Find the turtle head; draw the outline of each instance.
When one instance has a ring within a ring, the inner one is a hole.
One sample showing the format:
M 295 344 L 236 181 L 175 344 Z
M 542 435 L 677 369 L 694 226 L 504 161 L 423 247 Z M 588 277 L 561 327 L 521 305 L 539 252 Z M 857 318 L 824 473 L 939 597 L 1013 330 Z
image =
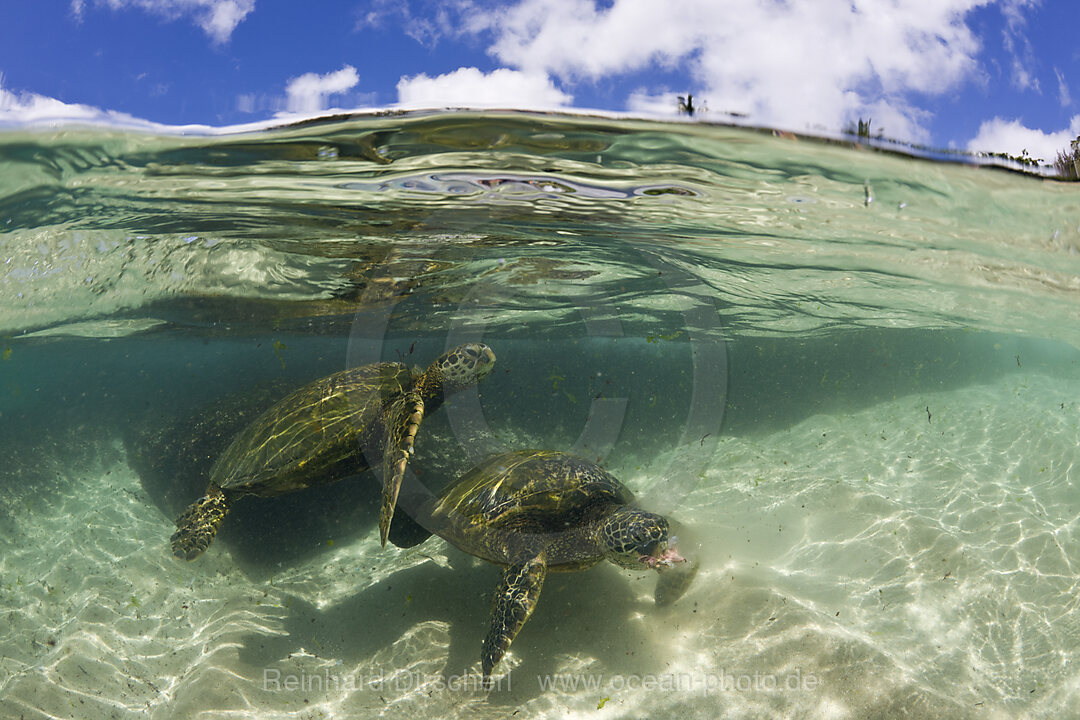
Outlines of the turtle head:
M 476 384 L 490 373 L 495 362 L 495 353 L 484 343 L 467 343 L 454 348 L 436 359 L 424 374 L 431 386 L 440 388 L 445 395 Z
M 605 557 L 621 567 L 640 570 L 645 569 L 663 570 L 685 560 L 677 551 L 674 537 L 669 537 L 669 522 L 662 516 L 632 508 L 622 507 L 611 513 L 599 527 L 600 540 Z

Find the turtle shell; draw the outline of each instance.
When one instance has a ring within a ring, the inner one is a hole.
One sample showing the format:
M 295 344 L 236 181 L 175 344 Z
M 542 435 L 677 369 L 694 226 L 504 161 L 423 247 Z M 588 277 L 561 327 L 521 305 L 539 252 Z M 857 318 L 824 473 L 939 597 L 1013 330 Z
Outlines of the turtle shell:
M 398 363 L 377 363 L 340 372 L 318 380 L 291 393 L 261 415 L 239 433 L 211 469 L 211 481 L 223 489 L 265 496 L 290 492 L 332 480 L 368 468 L 368 458 L 360 450 L 371 449 L 373 463 L 381 456 L 384 433 L 381 409 L 413 385 L 414 375 L 405 365 Z
M 586 529 L 614 507 L 632 503 L 634 495 L 613 476 L 598 466 L 577 457 L 554 451 L 525 450 L 498 455 L 473 468 L 440 494 L 433 505 L 430 515 L 438 534 L 465 551 L 496 562 L 505 562 L 516 540 L 550 534 L 568 535 Z

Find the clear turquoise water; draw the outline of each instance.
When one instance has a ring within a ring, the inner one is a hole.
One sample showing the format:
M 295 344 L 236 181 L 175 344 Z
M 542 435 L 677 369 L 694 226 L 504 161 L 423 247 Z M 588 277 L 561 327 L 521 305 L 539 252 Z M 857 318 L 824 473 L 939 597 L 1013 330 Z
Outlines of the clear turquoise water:
M 1066 717 L 1080 700 L 1076 666 L 1080 427 L 1080 191 L 1075 185 L 744 129 L 549 115 L 456 113 L 335 119 L 241 135 L 186 137 L 84 129 L 5 131 L 0 137 L 0 437 L 8 461 L 0 473 L 0 714 L 15 717 L 387 717 L 518 716 Z M 312 378 L 384 357 L 424 365 L 447 347 L 475 338 L 491 344 L 499 358 L 495 374 L 424 422 L 416 465 L 425 483 L 452 477 L 492 451 L 548 446 L 602 462 L 651 508 L 685 525 L 703 568 L 686 596 L 671 608 L 652 607 L 652 579 L 608 567 L 549 577 L 539 606 L 502 666 L 505 685 L 489 696 L 459 682 L 475 673 L 497 570 L 434 540 L 415 551 L 378 548 L 374 483 L 369 477 L 238 508 L 211 552 L 189 564 L 168 554 L 173 516 L 202 490 L 211 460 L 251 414 Z M 266 684 L 274 672 L 309 682 L 296 690 Z

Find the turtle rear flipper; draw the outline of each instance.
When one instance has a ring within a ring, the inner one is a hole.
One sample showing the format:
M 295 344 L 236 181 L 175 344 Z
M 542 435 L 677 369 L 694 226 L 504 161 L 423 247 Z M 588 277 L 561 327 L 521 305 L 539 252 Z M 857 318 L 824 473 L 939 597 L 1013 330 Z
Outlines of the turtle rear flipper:
M 546 565 L 538 557 L 523 563 L 508 566 L 495 593 L 489 631 L 483 643 L 481 658 L 484 688 L 491 688 L 490 673 L 505 654 L 514 638 L 535 609 L 546 574 Z
M 414 390 L 405 393 L 392 405 L 387 413 L 386 424 L 387 440 L 383 455 L 382 491 L 379 524 L 381 545 L 385 546 L 388 538 L 397 498 L 402 482 L 409 457 L 414 451 L 414 440 L 424 416 L 425 402 L 418 391 Z
M 213 540 L 229 509 L 227 499 L 221 489 L 212 485 L 205 495 L 190 505 L 176 520 L 177 530 L 170 538 L 173 553 L 176 557 L 190 561 L 202 554 Z
M 419 545 L 428 539 L 433 533 L 415 520 L 407 512 L 398 512 L 393 515 L 388 534 L 389 541 L 398 548 L 406 549 Z

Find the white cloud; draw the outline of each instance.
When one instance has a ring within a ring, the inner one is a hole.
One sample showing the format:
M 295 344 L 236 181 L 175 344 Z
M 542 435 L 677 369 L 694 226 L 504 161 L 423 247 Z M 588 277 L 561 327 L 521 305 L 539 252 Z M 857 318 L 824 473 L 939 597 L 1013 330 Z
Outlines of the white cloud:
M 1035 64 L 1034 52 L 1030 41 L 1025 32 L 1026 20 L 1022 12 L 1039 4 L 1039 0 L 1002 0 L 1001 11 L 1006 21 L 1006 26 L 1003 32 L 1003 43 L 1012 60 L 1012 84 L 1020 90 L 1030 89 L 1040 93 L 1040 86 L 1033 69 Z
M 593 81 L 654 67 L 686 72 L 686 88 L 717 112 L 745 113 L 752 122 L 799 130 L 812 129 L 837 131 L 858 116 L 869 116 L 893 138 L 927 142 L 925 124 L 929 115 L 911 102 L 911 93 L 942 94 L 976 73 L 979 42 L 964 22 L 967 12 L 996 0 L 819 0 L 815 2 L 777 2 L 773 0 L 685 0 L 661 5 L 652 0 L 616 0 L 602 6 L 592 0 L 520 0 L 509 6 L 482 9 L 465 2 L 465 24 L 471 31 L 492 33 L 490 53 L 503 64 L 535 76 L 549 75 L 566 83 Z M 647 88 L 627 100 L 631 107 L 642 108 L 648 97 L 659 97 L 660 88 Z M 1019 18 L 1029 0 L 1001 0 Z
M 355 68 L 347 64 L 338 71 L 321 75 L 314 73 L 306 73 L 290 80 L 286 88 L 286 105 L 289 112 L 309 113 L 325 110 L 330 95 L 342 93 L 356 86 L 360 80 Z
M 67 122 L 102 123 L 141 127 L 148 127 L 152 124 L 127 114 L 103 110 L 89 105 L 65 103 L 57 99 L 29 92 L 18 93 L 4 89 L 2 75 L 0 75 L 0 125 L 24 125 Z
M 211 2 L 204 16 L 198 20 L 200 25 L 216 42 L 225 42 L 230 38 L 232 33 L 239 24 L 254 8 L 254 0 L 219 0 L 215 2 Z
M 1062 107 L 1068 107 L 1071 103 L 1071 97 L 1069 89 L 1063 74 L 1056 66 L 1054 70 L 1058 84 L 1059 100 Z
M 371 28 L 381 29 L 388 19 L 394 19 L 407 36 L 429 49 L 434 48 L 440 39 L 446 36 L 460 36 L 464 31 L 458 27 L 461 23 L 460 11 L 471 6 L 468 0 L 452 0 L 448 2 L 426 3 L 422 14 L 414 13 L 407 0 L 373 0 L 365 4 L 365 10 L 357 15 L 355 30 L 362 30 Z
M 256 109 L 257 97 L 254 93 L 244 93 L 236 96 L 236 110 L 241 113 L 249 114 L 254 113 Z
M 412 108 L 472 107 L 490 107 L 530 109 L 553 109 L 565 107 L 572 102 L 572 97 L 558 89 L 545 73 L 520 71 L 500 68 L 486 74 L 473 67 L 462 67 L 455 71 L 434 77 L 423 74 L 401 78 L 397 85 L 399 105 Z
M 3 77 L 0 73 L 0 127 L 67 126 L 102 126 L 160 133 L 199 134 L 211 135 L 253 131 L 273 126 L 277 121 L 265 121 L 221 127 L 194 124 L 181 126 L 160 124 L 124 113 L 82 104 L 66 103 L 57 99 L 29 92 L 14 92 L 3 87 Z
M 1050 163 L 1056 158 L 1058 152 L 1068 149 L 1071 141 L 1080 135 L 1080 115 L 1074 115 L 1071 119 L 1069 127 L 1060 131 L 1048 133 L 1024 126 L 1021 120 L 1008 120 L 998 117 L 982 123 L 975 137 L 968 144 L 968 150 L 975 152 L 1003 152 L 1017 156 L 1025 149 L 1029 156 Z
M 627 101 L 627 109 L 632 112 L 644 115 L 659 115 L 670 114 L 678 108 L 678 99 L 680 93 L 667 91 L 657 92 L 651 92 L 645 88 L 639 88 L 630 94 Z
M 232 33 L 243 19 L 255 9 L 255 0 L 95 0 L 96 5 L 106 5 L 114 11 L 134 7 L 162 17 L 170 21 L 186 16 L 192 16 L 198 26 L 204 30 L 215 43 L 223 44 L 229 40 Z M 72 13 L 78 18 L 82 18 L 85 13 L 87 0 L 71 0 Z

